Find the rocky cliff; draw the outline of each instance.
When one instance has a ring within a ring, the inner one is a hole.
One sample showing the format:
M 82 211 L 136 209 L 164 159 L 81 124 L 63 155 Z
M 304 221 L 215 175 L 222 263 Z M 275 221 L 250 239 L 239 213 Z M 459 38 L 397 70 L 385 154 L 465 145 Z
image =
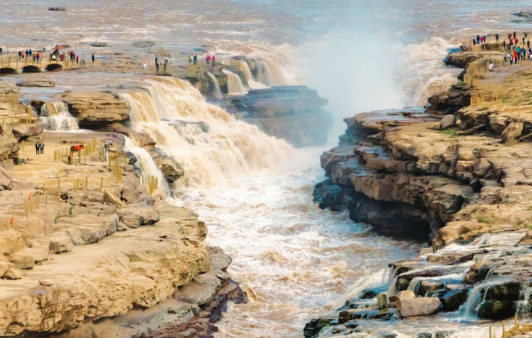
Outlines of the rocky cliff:
M 340 145 L 322 154 L 321 163 L 329 179 L 317 185 L 314 194 L 315 200 L 323 208 L 349 211 L 352 220 L 370 224 L 382 235 L 397 237 L 420 237 L 429 241 L 432 247 L 424 249 L 419 257 L 399 262 L 390 262 L 390 283 L 366 290 L 357 298 L 349 300 L 336 314 L 311 321 L 305 328 L 305 337 L 364 331 L 372 327 L 360 319 L 389 319 L 457 311 L 482 318 L 502 319 L 529 312 L 532 306 L 528 296 L 532 280 L 528 262 L 532 254 L 530 247 L 532 213 L 529 159 L 532 155 L 530 112 L 531 106 L 528 90 L 512 90 L 507 84 L 524 85 L 530 73 L 528 65 L 504 67 L 500 61 L 490 75 L 486 64 L 495 56 L 464 51 L 450 56 L 448 62 L 468 68 L 460 76 L 469 82 L 460 81 L 446 92 L 433 95 L 426 107 L 363 113 L 344 120 L 347 125 L 346 133 L 340 137 Z M 427 332 L 418 337 L 436 337 L 444 333 Z

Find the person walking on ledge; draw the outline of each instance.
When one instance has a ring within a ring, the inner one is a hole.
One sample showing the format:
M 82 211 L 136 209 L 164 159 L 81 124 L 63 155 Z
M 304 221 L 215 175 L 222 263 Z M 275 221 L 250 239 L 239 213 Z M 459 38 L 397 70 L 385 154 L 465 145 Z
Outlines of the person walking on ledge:
M 92 63 L 96 62 L 95 61 L 95 56 L 96 55 L 92 54 Z

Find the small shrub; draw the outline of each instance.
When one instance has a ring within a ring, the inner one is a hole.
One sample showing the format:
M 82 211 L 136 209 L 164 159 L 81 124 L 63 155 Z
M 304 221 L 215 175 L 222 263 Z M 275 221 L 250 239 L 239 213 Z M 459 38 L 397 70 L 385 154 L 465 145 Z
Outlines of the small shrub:
M 458 134 L 457 130 L 451 129 L 447 129 L 449 130 L 443 130 L 437 131 L 442 134 L 450 136 L 448 137 L 450 138 L 455 138 L 459 135 Z
M 476 220 L 480 223 L 484 223 L 490 225 L 496 224 L 497 223 L 497 219 L 493 217 L 489 217 L 477 216 Z
M 530 205 L 529 207 L 528 205 L 527 211 L 532 211 L 532 205 Z
M 71 206 L 68 211 L 68 215 L 72 215 L 72 214 L 74 207 L 75 206 Z
M 511 140 L 504 144 L 505 147 L 510 147 L 514 146 L 519 143 L 517 140 Z

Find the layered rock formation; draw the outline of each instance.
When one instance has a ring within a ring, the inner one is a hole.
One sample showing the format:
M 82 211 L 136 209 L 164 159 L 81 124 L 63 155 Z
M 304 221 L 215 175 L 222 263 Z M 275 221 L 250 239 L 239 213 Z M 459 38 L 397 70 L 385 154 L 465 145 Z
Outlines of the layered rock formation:
M 483 318 L 502 319 L 529 312 L 532 307 L 529 297 L 532 278 L 528 262 L 532 253 L 528 228 L 532 219 L 531 190 L 528 178 L 532 148 L 529 135 L 532 131 L 529 114 L 531 107 L 529 92 L 506 90 L 508 83 L 524 84 L 531 72 L 524 67 L 497 67 L 488 77 L 486 64 L 494 55 L 472 54 L 466 51 L 448 57 L 453 63 L 468 66 L 462 77 L 474 81 L 470 83 L 459 82 L 448 91 L 432 96 L 426 108 L 372 112 L 359 114 L 345 120 L 348 127 L 338 146 L 322 154 L 321 163 L 329 179 L 317 185 L 313 196 L 321 207 L 336 210 L 348 209 L 353 221 L 370 223 L 382 235 L 398 237 L 423 237 L 431 241 L 431 247 L 422 250 L 422 256 L 409 260 L 390 263 L 390 283 L 361 293 L 359 297 L 350 300 L 335 315 L 313 320 L 305 328 L 305 337 L 361 331 L 371 328 L 360 319 L 369 318 L 393 319 L 405 315 L 405 303 L 408 315 L 427 315 L 439 311 L 458 311 Z M 410 290 L 415 298 L 409 297 L 403 302 L 395 293 Z M 480 83 L 471 73 L 479 74 L 484 79 L 494 78 L 495 84 Z M 376 295 L 388 300 L 387 307 L 379 309 Z M 438 336 L 438 332 L 429 332 L 418 337 Z
M 72 115 L 78 119 L 78 124 L 82 127 L 92 127 L 96 126 L 102 128 L 106 123 L 121 122 L 129 120 L 129 115 L 130 109 L 126 102 L 120 99 L 120 97 L 110 92 L 84 92 L 80 93 L 74 92 L 66 92 L 56 97 L 68 105 L 69 111 Z
M 249 123 L 256 125 L 267 134 L 275 137 L 284 139 L 296 147 L 323 145 L 327 140 L 327 134 L 332 123 L 332 116 L 321 108 L 327 104 L 327 100 L 318 96 L 317 92 L 304 86 L 279 86 L 266 89 L 250 90 L 247 95 L 233 96 L 227 99 L 223 107 L 228 111 L 235 114 L 239 118 Z
M 157 190 L 150 196 L 135 174 L 134 166 L 127 163 L 116 164 L 122 168 L 110 167 L 97 156 L 89 156 L 88 161 L 77 166 L 68 165 L 64 159 L 54 160 L 52 149 L 67 149 L 69 145 L 56 143 L 48 136 L 46 155 L 36 155 L 29 149 L 22 151 L 9 148 L 8 156 L 16 151 L 18 156 L 26 158 L 28 164 L 0 171 L 0 192 L 3 202 L 0 208 L 0 286 L 2 290 L 0 298 L 0 336 L 107 337 L 111 334 L 122 337 L 183 337 L 196 336 L 209 337 L 215 328 L 212 324 L 219 318 L 227 300 L 246 301 L 238 286 L 231 281 L 226 269 L 231 260 L 218 249 L 206 247 L 203 243 L 208 231 L 196 214 L 185 208 L 172 206 L 165 202 L 163 191 Z M 110 135 L 94 133 L 100 144 L 108 139 Z M 122 144 L 116 140 L 112 152 L 119 152 Z M 77 135 L 69 132 L 70 139 L 75 139 Z M 87 135 L 77 134 L 81 141 Z

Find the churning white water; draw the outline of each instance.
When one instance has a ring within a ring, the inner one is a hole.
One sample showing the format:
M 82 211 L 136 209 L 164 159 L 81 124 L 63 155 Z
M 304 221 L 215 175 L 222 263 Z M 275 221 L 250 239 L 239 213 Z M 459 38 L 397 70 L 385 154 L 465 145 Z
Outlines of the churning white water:
M 186 175 L 178 182 L 189 186 L 198 186 L 205 187 L 222 184 L 229 178 L 274 166 L 290 156 L 295 151 L 286 142 L 266 135 L 256 127 L 237 120 L 223 109 L 207 103 L 198 91 L 187 82 L 173 78 L 167 79 L 156 79 L 146 82 L 145 91 L 125 93 L 121 94 L 131 107 L 131 120 L 134 129 L 147 134 L 155 140 L 160 148 L 173 157 L 183 166 Z
M 356 296 L 364 287 L 381 283 L 386 273 L 388 260 L 405 258 L 414 254 L 420 246 L 409 242 L 394 241 L 377 235 L 367 226 L 353 223 L 346 213 L 332 213 L 318 208 L 312 201 L 313 186 L 322 178 L 322 171 L 315 160 L 321 151 L 317 149 L 307 149 L 286 160 L 291 164 L 291 168 L 276 170 L 263 170 L 227 180 L 225 185 L 206 189 L 186 189 L 178 202 L 196 211 L 209 227 L 208 244 L 220 246 L 234 259 L 228 271 L 248 294 L 249 304 L 230 305 L 219 326 L 220 330 L 216 337 L 302 337 L 303 326 L 309 319 L 329 313 L 342 305 L 347 297 Z
M 44 130 L 63 131 L 67 131 L 78 130 L 79 128 L 77 119 L 70 114 L 68 107 L 64 102 L 60 101 L 53 101 L 44 103 L 41 108 L 40 120 L 44 125 Z
M 227 85 L 228 87 L 228 94 L 243 94 L 247 92 L 247 91 L 238 75 L 230 71 L 224 69 L 223 71 L 228 77 Z

